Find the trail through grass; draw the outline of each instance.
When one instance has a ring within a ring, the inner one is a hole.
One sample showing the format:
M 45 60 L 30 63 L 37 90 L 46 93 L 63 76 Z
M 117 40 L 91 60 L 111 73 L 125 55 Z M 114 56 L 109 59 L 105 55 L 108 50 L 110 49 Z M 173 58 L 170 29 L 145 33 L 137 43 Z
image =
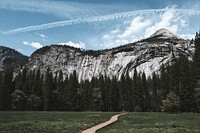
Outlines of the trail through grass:
M 0 132 L 3 133 L 32 133 L 78 133 L 82 130 L 98 124 L 108 120 L 113 115 L 118 114 L 116 113 L 109 113 L 93 112 L 95 113 L 87 112 L 0 112 Z

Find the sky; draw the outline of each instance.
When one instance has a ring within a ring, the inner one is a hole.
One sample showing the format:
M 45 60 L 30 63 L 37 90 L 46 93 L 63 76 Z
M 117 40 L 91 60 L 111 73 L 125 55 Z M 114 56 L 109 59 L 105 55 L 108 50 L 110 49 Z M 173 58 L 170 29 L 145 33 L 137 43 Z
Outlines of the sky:
M 162 28 L 165 28 L 183 38 L 188 39 L 194 38 L 196 32 L 200 30 L 200 0 L 0 0 L 0 45 L 6 46 L 15 49 L 25 55 L 31 55 L 36 50 L 44 46 L 53 44 L 64 45 L 68 45 L 81 48 L 88 50 L 95 50 L 106 49 L 122 45 L 140 40 L 148 37 L 156 31 Z

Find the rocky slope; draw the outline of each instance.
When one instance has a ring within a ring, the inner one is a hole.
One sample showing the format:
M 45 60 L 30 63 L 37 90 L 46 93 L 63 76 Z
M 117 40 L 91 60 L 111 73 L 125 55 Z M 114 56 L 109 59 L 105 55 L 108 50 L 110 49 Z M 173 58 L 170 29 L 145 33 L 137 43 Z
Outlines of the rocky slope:
M 153 72 L 159 72 L 161 65 L 170 62 L 175 58 L 181 55 L 188 56 L 189 60 L 191 58 L 194 51 L 194 47 L 192 43 L 188 40 L 184 40 L 165 29 L 161 29 L 148 38 L 140 41 L 115 48 L 107 50 L 99 51 L 86 51 L 67 46 L 52 45 L 50 46 L 44 47 L 36 51 L 30 56 L 27 64 L 25 65 L 31 70 L 40 68 L 43 73 L 49 66 L 55 75 L 57 73 L 62 69 L 65 76 L 71 74 L 75 70 L 76 70 L 79 80 L 83 80 L 90 79 L 94 76 L 99 78 L 99 75 L 106 75 L 110 77 L 117 76 L 119 80 L 122 74 L 128 74 L 132 77 L 133 76 L 134 68 L 136 68 L 138 72 L 146 72 L 147 76 L 151 76 Z
M 28 58 L 29 57 L 25 56 L 18 52 L 13 49 L 2 46 L 0 46 L 0 71 L 4 70 L 6 68 L 11 67 L 15 67 L 16 69 L 19 68 L 25 64 Z
M 166 39 L 168 38 L 175 39 L 183 39 L 181 38 L 180 37 L 176 35 L 164 28 L 161 29 L 157 31 L 149 37 L 151 38 L 154 37 Z

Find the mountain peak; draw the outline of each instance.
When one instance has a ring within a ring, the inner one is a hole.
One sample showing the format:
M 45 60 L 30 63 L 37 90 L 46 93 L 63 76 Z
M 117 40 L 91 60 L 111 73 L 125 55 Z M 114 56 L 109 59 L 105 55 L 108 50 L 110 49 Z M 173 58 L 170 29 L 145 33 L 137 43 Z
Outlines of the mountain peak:
M 154 37 L 166 39 L 166 38 L 170 38 L 183 39 L 178 36 L 172 33 L 172 32 L 165 28 L 162 28 L 158 30 L 150 36 L 150 38 Z

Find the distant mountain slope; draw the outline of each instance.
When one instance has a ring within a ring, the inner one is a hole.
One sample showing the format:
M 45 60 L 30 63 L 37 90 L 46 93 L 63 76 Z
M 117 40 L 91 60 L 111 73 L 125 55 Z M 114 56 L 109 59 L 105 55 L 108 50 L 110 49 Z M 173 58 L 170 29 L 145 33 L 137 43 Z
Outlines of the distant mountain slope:
M 181 38 L 180 37 L 176 35 L 164 28 L 161 29 L 157 31 L 149 37 L 151 38 L 153 37 L 162 38 L 168 38 L 179 39 L 183 39 Z
M 25 64 L 28 58 L 28 57 L 23 55 L 15 50 L 7 47 L 1 46 L 0 47 L 0 71 L 4 70 L 4 69 L 12 66 L 16 68 L 19 68 Z
M 165 29 L 161 29 L 156 32 L 148 38 L 140 41 L 115 48 L 107 50 L 99 51 L 86 51 L 67 46 L 52 45 L 44 47 L 36 51 L 29 57 L 29 62 L 25 65 L 31 70 L 40 68 L 41 72 L 45 72 L 48 67 L 50 67 L 54 74 L 58 73 L 62 69 L 65 76 L 71 74 L 75 70 L 76 70 L 79 80 L 91 79 L 93 76 L 98 77 L 101 75 L 105 75 L 111 77 L 116 76 L 119 80 L 122 74 L 129 74 L 132 78 L 135 67 L 138 72 L 145 72 L 147 76 L 151 76 L 153 72 L 159 72 L 161 65 L 171 62 L 175 58 L 179 57 L 180 55 L 184 55 L 191 59 L 194 52 L 194 45 L 188 40 L 184 40 Z

